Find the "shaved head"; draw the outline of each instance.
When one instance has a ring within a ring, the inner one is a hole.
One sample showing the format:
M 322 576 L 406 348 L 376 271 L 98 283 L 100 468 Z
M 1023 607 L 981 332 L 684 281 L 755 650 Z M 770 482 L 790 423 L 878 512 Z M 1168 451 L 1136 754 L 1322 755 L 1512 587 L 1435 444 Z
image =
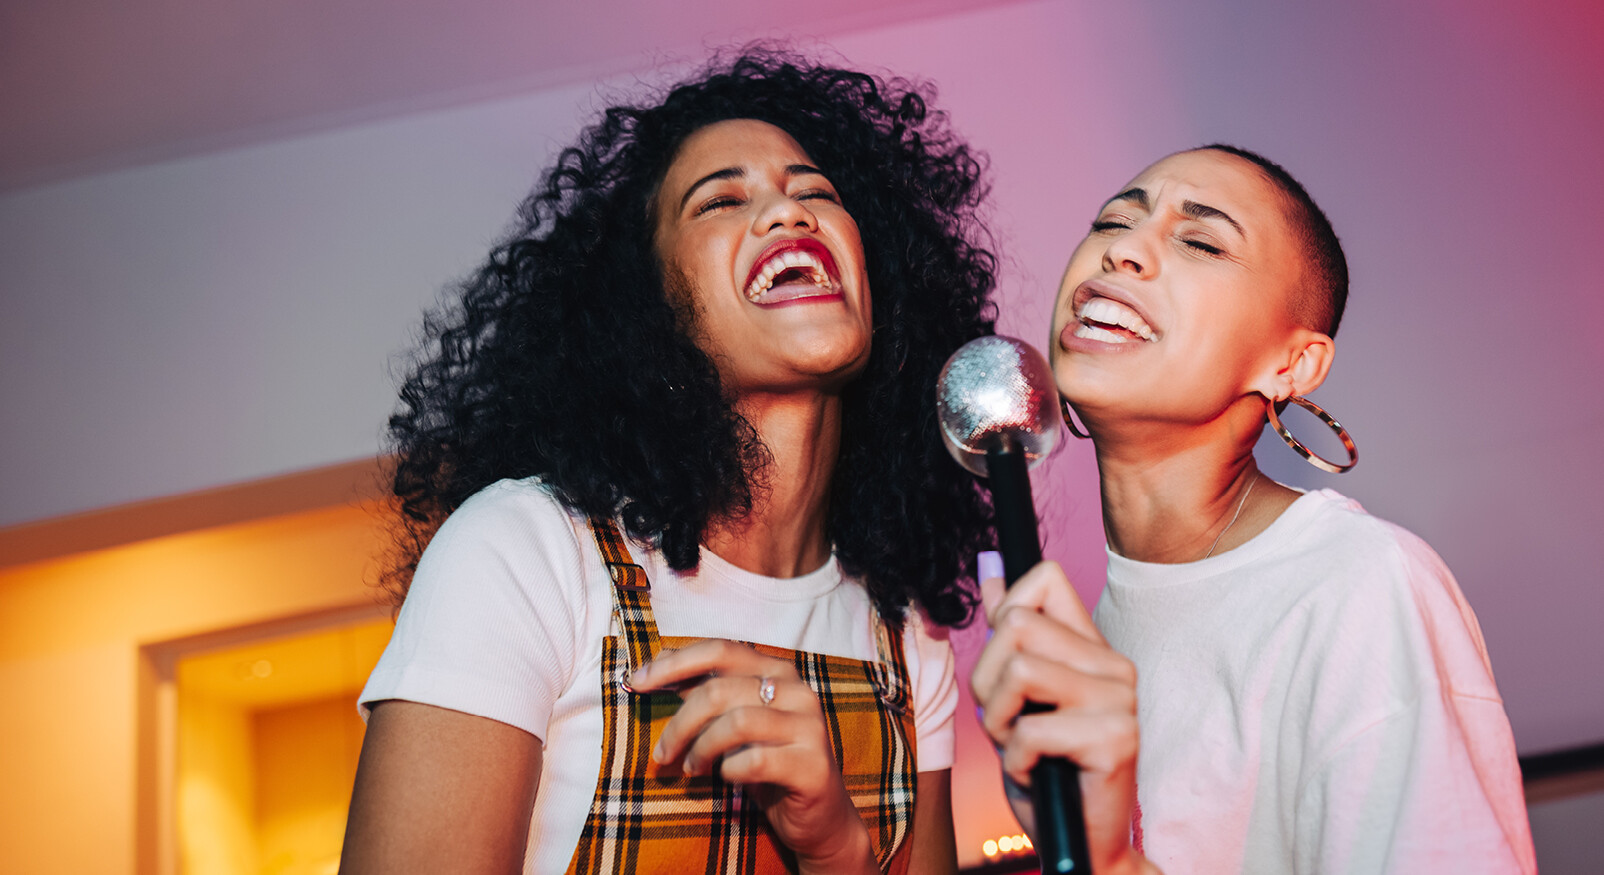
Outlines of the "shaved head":
M 1238 157 L 1254 165 L 1282 196 L 1289 228 L 1304 258 L 1303 278 L 1293 295 L 1291 305 L 1294 319 L 1303 326 L 1334 337 L 1345 309 L 1349 281 L 1345 254 L 1328 218 L 1300 183 L 1282 167 L 1257 153 L 1234 146 L 1216 143 L 1200 147 L 1194 151 L 1218 151 Z

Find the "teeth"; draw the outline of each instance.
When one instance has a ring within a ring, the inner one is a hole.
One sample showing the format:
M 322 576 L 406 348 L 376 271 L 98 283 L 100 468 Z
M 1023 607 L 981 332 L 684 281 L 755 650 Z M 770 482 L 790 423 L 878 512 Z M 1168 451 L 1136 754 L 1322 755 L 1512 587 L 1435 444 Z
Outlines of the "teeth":
M 765 263 L 762 269 L 744 293 L 749 300 L 756 301 L 772 288 L 774 277 L 789 269 L 803 269 L 808 271 L 813 282 L 820 287 L 828 288 L 833 285 L 822 260 L 812 253 L 804 250 L 793 249 L 782 252 Z
M 1084 303 L 1077 315 L 1084 325 L 1076 331 L 1076 335 L 1111 342 L 1108 338 L 1127 339 L 1122 336 L 1102 328 L 1088 324 L 1092 322 L 1122 327 L 1144 339 L 1150 341 L 1154 339 L 1154 332 L 1141 316 L 1128 306 L 1107 298 L 1095 297 Z

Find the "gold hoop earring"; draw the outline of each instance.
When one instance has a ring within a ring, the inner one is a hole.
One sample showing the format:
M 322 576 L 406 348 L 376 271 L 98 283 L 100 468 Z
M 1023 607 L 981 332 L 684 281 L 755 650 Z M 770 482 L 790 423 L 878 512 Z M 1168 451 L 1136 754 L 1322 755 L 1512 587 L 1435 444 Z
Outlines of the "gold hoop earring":
M 1293 395 L 1286 400 L 1310 411 L 1336 433 L 1349 457 L 1346 464 L 1334 463 L 1314 453 L 1297 440 L 1281 422 L 1277 414 L 1275 400 L 1267 400 L 1267 408 L 1269 422 L 1284 442 L 1306 460 L 1316 467 L 1331 473 L 1344 473 L 1357 464 L 1357 448 L 1348 431 L 1322 408 L 1304 397 Z
M 1061 398 L 1060 403 L 1062 417 L 1066 427 L 1071 434 L 1078 439 L 1089 439 L 1090 435 L 1075 424 L 1071 414 L 1071 408 L 1067 399 Z

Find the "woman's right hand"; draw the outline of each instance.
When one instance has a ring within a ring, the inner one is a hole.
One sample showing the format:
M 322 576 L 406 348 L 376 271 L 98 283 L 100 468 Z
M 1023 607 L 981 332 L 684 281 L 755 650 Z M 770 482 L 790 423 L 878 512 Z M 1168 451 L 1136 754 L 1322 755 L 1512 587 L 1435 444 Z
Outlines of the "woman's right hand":
M 793 661 L 766 656 L 745 645 L 722 639 L 707 639 L 678 650 L 664 652 L 631 675 L 630 687 L 639 692 L 668 688 L 678 689 L 684 702 L 664 728 L 652 758 L 661 763 L 680 763 L 686 774 L 716 773 L 724 780 L 751 788 L 777 838 L 796 854 L 800 872 L 878 872 L 868 833 L 846 788 L 836 760 L 819 697 L 798 674 Z
M 993 632 L 971 675 L 971 690 L 981 710 L 981 723 L 997 746 L 1016 815 L 1028 831 L 1034 832 L 1034 814 L 1028 794 L 1031 768 L 1043 757 L 1064 757 L 1079 765 L 1085 818 L 1094 871 L 1103 875 L 1125 872 L 1157 871 L 1130 846 L 1130 831 L 1135 802 L 1135 772 L 1139 740 L 1136 711 L 1136 673 L 1134 665 L 1107 644 L 1058 564 L 1050 561 L 1037 565 L 1005 592 L 1001 578 L 982 581 L 983 601 Z M 1026 701 L 1049 706 L 1051 710 L 1022 715 Z

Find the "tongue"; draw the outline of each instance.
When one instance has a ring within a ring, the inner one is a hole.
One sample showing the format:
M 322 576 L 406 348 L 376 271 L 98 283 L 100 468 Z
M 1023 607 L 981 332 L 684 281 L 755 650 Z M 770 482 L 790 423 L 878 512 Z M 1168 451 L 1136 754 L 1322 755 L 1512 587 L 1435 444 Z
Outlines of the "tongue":
M 1100 322 L 1095 320 L 1083 320 L 1087 325 L 1111 332 L 1129 339 L 1146 339 L 1135 332 L 1120 325 Z

